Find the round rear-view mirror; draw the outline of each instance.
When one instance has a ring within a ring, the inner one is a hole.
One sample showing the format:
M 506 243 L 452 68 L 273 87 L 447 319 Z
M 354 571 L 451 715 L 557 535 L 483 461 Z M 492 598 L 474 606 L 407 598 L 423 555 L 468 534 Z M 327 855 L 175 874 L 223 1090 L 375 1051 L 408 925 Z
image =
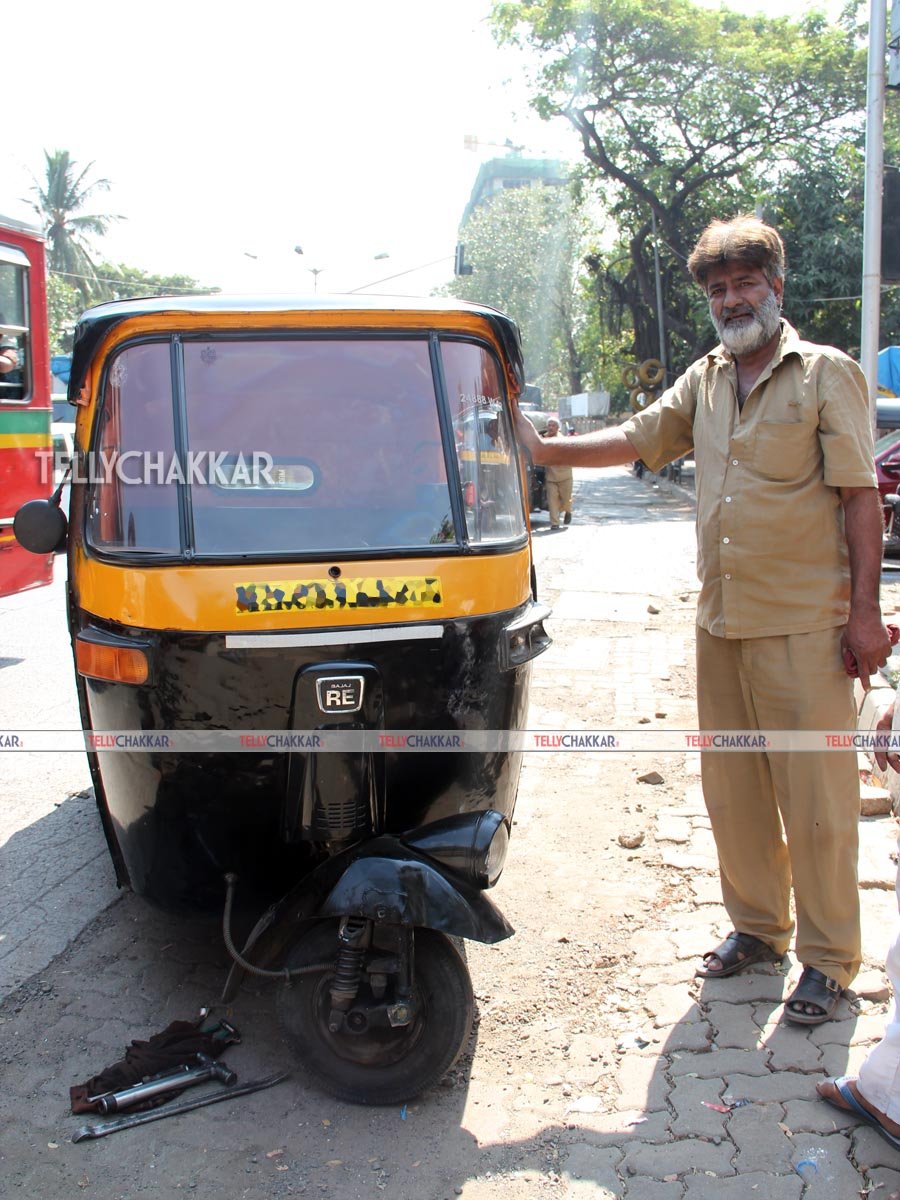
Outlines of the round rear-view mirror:
M 38 499 L 29 502 L 19 508 L 14 517 L 13 532 L 19 544 L 29 551 L 38 554 L 47 554 L 64 548 L 67 531 L 67 518 L 58 505 L 49 499 Z

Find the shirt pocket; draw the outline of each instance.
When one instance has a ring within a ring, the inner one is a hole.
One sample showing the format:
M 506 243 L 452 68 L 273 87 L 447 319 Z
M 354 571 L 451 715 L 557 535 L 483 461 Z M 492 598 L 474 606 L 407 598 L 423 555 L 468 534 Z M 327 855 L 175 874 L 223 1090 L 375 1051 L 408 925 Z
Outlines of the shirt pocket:
M 784 481 L 806 477 L 814 467 L 820 453 L 817 425 L 802 421 L 789 423 L 773 422 L 760 422 L 757 427 L 754 459 L 757 472 L 765 478 Z

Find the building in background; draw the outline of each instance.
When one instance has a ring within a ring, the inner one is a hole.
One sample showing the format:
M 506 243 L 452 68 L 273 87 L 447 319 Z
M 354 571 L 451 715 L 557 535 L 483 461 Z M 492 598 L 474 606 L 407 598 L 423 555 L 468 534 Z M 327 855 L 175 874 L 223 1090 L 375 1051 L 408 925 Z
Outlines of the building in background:
M 514 152 L 507 156 L 494 158 L 481 164 L 469 201 L 464 211 L 461 223 L 461 231 L 477 207 L 489 201 L 494 195 L 509 189 L 525 187 L 550 186 L 562 186 L 568 183 L 567 167 L 558 160 L 535 158 L 525 158 Z

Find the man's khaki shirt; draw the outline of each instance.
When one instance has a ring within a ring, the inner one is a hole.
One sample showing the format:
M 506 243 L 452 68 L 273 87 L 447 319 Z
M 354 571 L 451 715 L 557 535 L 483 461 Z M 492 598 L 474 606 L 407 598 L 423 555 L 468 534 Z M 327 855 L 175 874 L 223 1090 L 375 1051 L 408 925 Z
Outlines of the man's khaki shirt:
M 696 469 L 698 572 L 701 583 L 697 624 L 715 636 L 742 638 L 815 631 L 845 624 L 849 613 L 850 569 L 839 488 L 876 487 L 867 385 L 859 366 L 838 349 L 804 342 L 785 320 L 773 360 L 760 375 L 740 411 L 735 363 L 721 345 L 691 366 L 660 399 L 621 426 L 639 456 L 652 471 L 694 450 Z

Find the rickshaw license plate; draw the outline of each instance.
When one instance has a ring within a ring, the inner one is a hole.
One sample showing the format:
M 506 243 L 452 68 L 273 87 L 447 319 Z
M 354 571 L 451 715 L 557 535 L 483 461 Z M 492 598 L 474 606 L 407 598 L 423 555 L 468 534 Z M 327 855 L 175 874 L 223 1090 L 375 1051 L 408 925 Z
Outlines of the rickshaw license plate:
M 317 700 L 320 710 L 324 713 L 340 712 L 345 713 L 355 713 L 361 709 L 363 700 L 364 681 L 362 676 L 322 677 L 316 681 Z

